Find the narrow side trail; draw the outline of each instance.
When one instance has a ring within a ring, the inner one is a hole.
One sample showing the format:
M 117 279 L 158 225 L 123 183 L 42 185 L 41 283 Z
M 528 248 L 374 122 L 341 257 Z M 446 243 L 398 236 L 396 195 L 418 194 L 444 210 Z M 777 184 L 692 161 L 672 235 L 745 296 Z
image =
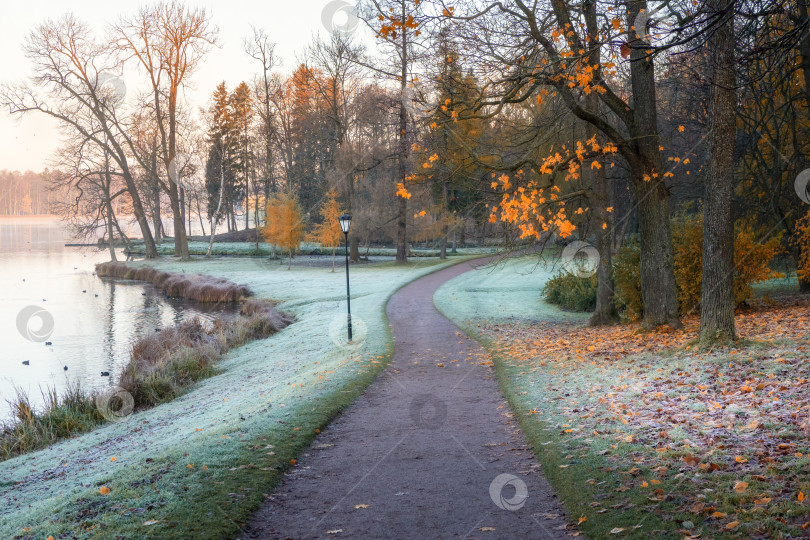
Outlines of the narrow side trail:
M 524 438 L 499 388 L 486 352 L 433 307 L 433 293 L 446 281 L 488 261 L 478 260 L 459 264 L 419 279 L 394 294 L 387 307 L 396 347 L 392 363 L 351 407 L 322 432 L 279 488 L 254 517 L 242 538 L 304 539 L 319 538 L 512 538 L 529 539 L 566 538 L 564 514 Z

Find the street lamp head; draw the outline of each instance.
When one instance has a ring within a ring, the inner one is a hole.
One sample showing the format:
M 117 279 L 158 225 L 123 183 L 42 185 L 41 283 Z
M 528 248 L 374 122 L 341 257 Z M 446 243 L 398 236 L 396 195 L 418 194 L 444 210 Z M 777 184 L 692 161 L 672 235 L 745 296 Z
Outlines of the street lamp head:
M 345 213 L 339 217 L 339 221 L 341 229 L 344 234 L 347 234 L 349 230 L 351 221 L 351 214 Z

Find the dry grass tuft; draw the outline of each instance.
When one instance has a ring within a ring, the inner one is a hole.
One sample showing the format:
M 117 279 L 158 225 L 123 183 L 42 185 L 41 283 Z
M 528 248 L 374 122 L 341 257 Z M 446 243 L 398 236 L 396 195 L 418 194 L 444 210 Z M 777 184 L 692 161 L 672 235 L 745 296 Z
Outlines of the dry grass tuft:
M 149 266 L 139 267 L 133 267 L 121 262 L 107 262 L 96 265 L 96 274 L 101 277 L 111 277 L 123 279 L 130 279 L 148 282 L 163 291 L 167 296 L 194 300 L 202 303 L 235 302 L 249 297 L 253 294 L 247 286 L 237 284 L 223 278 L 197 274 L 171 273 L 158 270 Z
M 197 318 L 160 331 L 139 340 L 134 344 L 130 362 L 122 374 L 119 384 L 133 395 L 137 408 L 149 407 L 172 400 L 186 391 L 195 382 L 218 374 L 215 364 L 222 354 L 229 350 L 254 340 L 264 338 L 277 332 L 293 322 L 290 317 L 276 311 L 272 302 L 260 300 L 247 300 L 238 315 L 220 318 L 207 330 Z
M 60 398 L 52 387 L 42 391 L 45 405 L 40 413 L 31 406 L 29 397 L 18 387 L 15 397 L 9 400 L 13 415 L 13 422 L 6 425 L 0 425 L 0 461 L 45 447 L 55 442 L 90 430 L 104 422 L 104 418 L 95 405 L 95 396 L 85 394 L 78 384 L 71 384 Z

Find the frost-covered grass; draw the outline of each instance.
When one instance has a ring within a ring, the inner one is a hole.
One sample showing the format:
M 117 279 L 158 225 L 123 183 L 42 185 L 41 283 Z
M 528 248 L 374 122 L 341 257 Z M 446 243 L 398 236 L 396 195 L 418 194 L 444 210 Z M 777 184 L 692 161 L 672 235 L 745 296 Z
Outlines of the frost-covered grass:
M 434 298 L 435 305 L 447 316 L 455 321 L 478 321 L 514 319 L 524 321 L 570 321 L 587 320 L 588 314 L 568 312 L 559 309 L 543 299 L 543 288 L 545 284 L 559 268 L 555 267 L 556 255 L 550 249 L 542 260 L 534 255 L 510 258 L 466 273 L 456 278 L 439 289 Z
M 490 350 L 501 387 L 548 478 L 569 514 L 589 537 L 669 538 L 698 537 L 726 538 L 805 537 L 810 524 L 804 494 L 810 493 L 808 397 L 810 370 L 807 360 L 810 345 L 805 328 L 808 300 L 796 298 L 736 314 L 737 331 L 746 339 L 736 347 L 699 352 L 693 344 L 699 321 L 696 317 L 686 318 L 684 330 L 665 332 L 641 332 L 638 325 L 586 328 L 584 316 L 573 316 L 546 305 L 529 291 L 540 290 L 549 273 L 527 273 L 533 262 L 528 258 L 507 263 L 503 272 L 484 279 L 479 272 L 469 272 L 445 284 L 434 297 L 437 307 Z M 499 287 L 521 287 L 523 294 L 504 292 Z M 766 290 L 780 290 L 784 284 L 773 283 Z
M 280 253 L 279 249 L 265 242 L 259 242 L 257 250 L 256 242 L 215 242 L 212 248 L 212 256 L 265 256 Z M 303 242 L 298 251 L 298 255 L 318 255 L 331 256 L 334 250 L 330 247 L 322 247 L 319 243 Z M 396 248 L 373 247 L 375 248 L 360 248 L 360 256 L 392 257 L 396 256 Z M 448 248 L 448 256 L 460 256 L 493 253 L 496 248 L 488 247 L 475 248 L 470 247 L 458 249 L 456 254 L 452 254 Z M 189 251 L 191 255 L 206 255 L 209 242 L 189 241 Z M 433 249 L 413 249 L 409 252 L 411 257 L 438 257 L 439 249 Z M 170 238 L 156 246 L 160 255 L 174 255 L 174 246 Z M 143 243 L 135 242 L 133 246 L 133 254 L 144 254 Z M 340 256 L 343 248 L 339 247 L 336 254 Z
M 296 322 L 278 334 L 230 351 L 217 366 L 223 373 L 198 383 L 192 391 L 167 404 L 133 414 L 122 423 L 108 424 L 88 434 L 60 442 L 45 449 L 0 463 L 0 538 L 44 538 L 49 537 L 107 538 L 111 537 L 214 538 L 234 536 L 300 452 L 341 409 L 349 404 L 387 363 L 393 348 L 384 308 L 388 297 L 403 284 L 452 262 L 424 258 L 403 267 L 388 263 L 352 266 L 352 304 L 355 344 L 350 346 L 345 341 L 345 276 L 325 268 L 286 267 L 260 259 L 229 258 L 206 261 L 159 260 L 153 265 L 161 270 L 212 275 L 248 285 L 258 298 L 278 300 L 278 310 L 295 315 Z

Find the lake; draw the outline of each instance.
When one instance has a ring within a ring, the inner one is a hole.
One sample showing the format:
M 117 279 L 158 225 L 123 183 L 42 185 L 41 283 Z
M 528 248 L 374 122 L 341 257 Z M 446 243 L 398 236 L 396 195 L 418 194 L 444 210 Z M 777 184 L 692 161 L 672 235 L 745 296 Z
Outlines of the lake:
M 65 247 L 65 243 L 75 242 L 62 222 L 50 217 L 0 218 L 0 338 L 3 345 L 0 354 L 0 422 L 10 419 L 8 401 L 15 396 L 15 387 L 27 392 L 34 406 L 42 405 L 41 389 L 52 387 L 61 393 L 70 381 L 78 381 L 87 392 L 113 385 L 129 358 L 131 345 L 138 337 L 193 317 L 212 320 L 225 309 L 166 297 L 151 285 L 123 280 L 102 279 L 94 275 L 94 264 L 109 260 L 109 251 L 93 248 Z M 101 372 L 109 372 L 111 376 L 102 376 Z

